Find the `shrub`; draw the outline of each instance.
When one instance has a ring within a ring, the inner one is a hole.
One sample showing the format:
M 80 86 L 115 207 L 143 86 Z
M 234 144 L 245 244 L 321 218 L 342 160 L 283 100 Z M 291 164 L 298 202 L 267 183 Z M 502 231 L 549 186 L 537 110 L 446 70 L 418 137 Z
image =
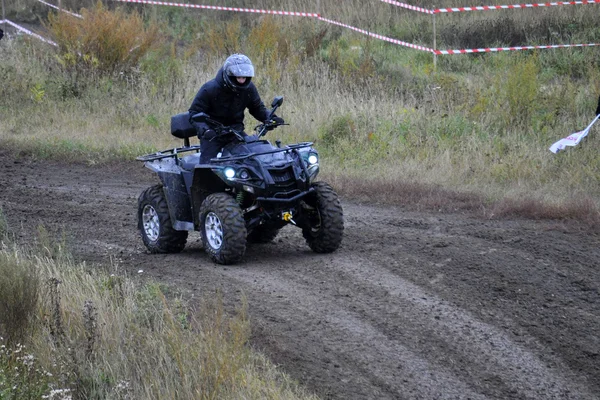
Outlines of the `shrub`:
M 233 54 L 241 51 L 242 45 L 240 38 L 242 31 L 242 23 L 240 18 L 235 18 L 230 21 L 214 24 L 210 24 L 202 34 L 196 44 L 196 47 L 209 50 L 213 54 Z
M 539 88 L 538 77 L 539 68 L 536 56 L 532 57 L 526 57 L 523 61 L 519 61 L 512 66 L 509 71 L 509 78 L 505 85 L 510 114 L 514 122 L 527 122 L 530 118 L 537 107 L 536 100 Z
M 328 146 L 334 146 L 339 140 L 348 139 L 352 137 L 356 130 L 356 123 L 353 117 L 349 114 L 344 114 L 334 118 L 327 126 L 321 128 L 320 137 L 322 143 Z
M 158 37 L 158 28 L 154 23 L 146 27 L 142 18 L 137 12 L 127 13 L 120 10 L 110 11 L 99 2 L 92 10 L 81 9 L 82 19 L 77 18 L 65 13 L 50 14 L 48 20 L 48 28 L 54 40 L 59 46 L 59 60 L 65 68 L 89 72 L 96 71 L 103 73 L 110 73 L 127 71 L 138 64 L 139 60 L 154 46 Z

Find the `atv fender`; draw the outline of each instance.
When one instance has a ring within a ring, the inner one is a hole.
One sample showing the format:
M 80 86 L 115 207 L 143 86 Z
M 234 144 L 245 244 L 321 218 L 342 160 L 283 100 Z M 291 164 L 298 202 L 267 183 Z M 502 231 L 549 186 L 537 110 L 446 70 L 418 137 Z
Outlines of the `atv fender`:
M 190 199 L 182 174 L 161 171 L 157 171 L 159 177 L 162 183 L 166 198 L 173 228 L 180 231 L 187 231 L 194 230 L 194 221 Z
M 193 219 L 196 226 L 200 223 L 199 218 L 199 213 L 200 207 L 205 198 L 212 193 L 223 192 L 226 190 L 227 186 L 213 171 L 214 165 L 205 165 L 199 164 L 193 171 L 193 176 L 189 185 L 190 191 L 190 196 L 192 200 Z

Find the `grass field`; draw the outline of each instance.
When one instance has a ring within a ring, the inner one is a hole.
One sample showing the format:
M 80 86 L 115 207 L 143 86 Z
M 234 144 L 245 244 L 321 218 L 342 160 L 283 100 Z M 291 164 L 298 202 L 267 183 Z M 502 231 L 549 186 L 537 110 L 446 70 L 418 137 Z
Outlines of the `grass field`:
M 257 67 L 256 83 L 266 103 L 275 95 L 286 96 L 281 113 L 291 125 L 270 135 L 286 142 L 313 140 L 324 155 L 324 173 L 330 180 L 377 188 L 381 202 L 402 198 L 393 193 L 408 184 L 476 194 L 486 202 L 532 200 L 555 207 L 583 199 L 584 203 L 598 205 L 599 145 L 594 129 L 582 145 L 557 156 L 547 151 L 551 143 L 585 126 L 593 118 L 600 82 L 596 48 L 546 50 L 439 57 L 436 71 L 430 54 L 399 47 L 309 19 L 277 17 L 132 5 L 121 9 L 119 18 L 106 8 L 90 7 L 86 24 L 63 13 L 46 24 L 53 36 L 61 45 L 59 52 L 44 44 L 24 39 L 3 42 L 4 59 L 0 73 L 8 84 L 2 87 L 2 141 L 45 157 L 57 156 L 97 162 L 115 157 L 130 158 L 142 153 L 179 144 L 168 135 L 170 115 L 187 110 L 199 85 L 210 79 L 228 54 L 239 50 L 251 56 Z M 590 42 L 599 40 L 593 19 L 595 5 L 438 16 L 438 48 Z M 320 2 L 321 13 L 335 15 L 337 19 L 405 40 L 431 46 L 431 17 L 374 1 L 360 9 L 354 2 L 345 2 L 342 7 L 324 0 Z M 105 47 L 127 52 L 125 47 L 146 39 L 144 50 L 133 59 L 112 59 L 90 43 L 100 36 Z M 240 0 L 230 5 L 311 11 L 317 5 L 306 1 L 252 3 Z M 76 35 L 87 35 L 86 48 L 74 48 Z M 101 30 L 110 17 L 121 29 Z M 348 193 L 360 194 L 349 185 L 345 185 Z M 65 0 L 62 5 L 81 11 Z

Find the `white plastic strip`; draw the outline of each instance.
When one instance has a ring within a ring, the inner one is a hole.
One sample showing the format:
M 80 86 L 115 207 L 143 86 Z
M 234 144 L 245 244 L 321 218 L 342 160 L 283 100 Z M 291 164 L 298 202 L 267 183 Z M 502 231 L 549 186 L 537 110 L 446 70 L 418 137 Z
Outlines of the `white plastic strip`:
M 64 9 L 58 7 L 52 4 L 46 2 L 42 0 L 37 0 L 41 3 L 50 7 L 66 13 L 78 18 L 83 18 L 81 15 L 74 13 Z
M 451 13 L 456 12 L 477 11 L 481 11 L 505 9 L 520 9 L 525 8 L 548 7 L 554 6 L 575 5 L 596 4 L 600 4 L 600 0 L 579 0 L 577 1 L 566 1 L 552 2 L 540 3 L 524 4 L 502 5 L 479 6 L 473 7 L 465 7 L 443 8 L 432 10 L 433 13 Z M 388 0 L 381 0 L 386 1 Z
M 9 20 L 3 20 L 2 23 L 6 23 L 12 26 L 18 30 L 28 35 L 35 37 L 40 40 L 46 43 L 48 43 L 54 46 L 58 47 L 58 45 L 54 42 L 39 35 L 17 24 L 16 24 Z
M 374 33 L 342 23 L 324 18 L 319 16 L 318 19 L 328 23 L 347 28 L 366 35 L 382 40 L 399 45 L 419 50 L 430 52 L 434 52 L 434 50 L 426 47 L 405 42 Z
M 380 0 L 383 2 L 407 9 L 424 13 L 429 14 L 434 14 L 434 10 L 424 8 L 410 5 L 405 3 L 403 3 L 393 0 Z
M 557 153 L 562 150 L 563 150 L 568 146 L 575 146 L 580 143 L 580 142 L 589 132 L 592 126 L 600 119 L 600 115 L 597 115 L 595 119 L 582 131 L 577 132 L 572 134 L 567 137 L 560 140 L 553 144 L 549 149 L 553 153 Z
M 575 44 L 553 45 L 527 46 L 510 47 L 492 48 L 467 49 L 453 50 L 434 50 L 434 54 L 440 55 L 457 54 L 480 53 L 492 52 L 511 51 L 523 50 L 546 49 L 564 48 L 575 47 L 589 47 L 600 46 L 600 44 L 591 43 L 589 44 Z
M 282 11 L 270 10 L 252 9 L 232 7 L 213 6 L 182 3 L 177 3 L 149 0 L 113 0 L 116 1 L 130 3 L 135 3 L 155 5 L 171 6 L 188 8 L 205 9 L 240 12 L 255 13 L 277 15 L 279 15 L 309 17 L 319 17 L 319 14 L 313 13 Z

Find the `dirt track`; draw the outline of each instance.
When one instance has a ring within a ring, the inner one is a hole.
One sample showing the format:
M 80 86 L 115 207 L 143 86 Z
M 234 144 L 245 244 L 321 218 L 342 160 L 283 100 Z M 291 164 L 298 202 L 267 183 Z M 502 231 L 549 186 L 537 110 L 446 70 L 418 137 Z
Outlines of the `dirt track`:
M 143 268 L 144 273 L 200 296 L 220 289 L 229 308 L 238 304 L 243 292 L 248 298 L 253 326 L 252 344 L 270 356 L 278 365 L 325 399 L 600 399 L 600 238 L 559 223 L 518 220 L 489 221 L 458 214 L 418 213 L 358 204 L 343 199 L 346 229 L 341 249 L 330 255 L 313 254 L 304 243 L 299 230 L 286 227 L 273 244 L 250 246 L 243 264 L 225 267 L 213 264 L 202 249 L 198 234 L 192 234 L 184 253 L 173 255 L 147 255 L 136 232 L 136 202 L 138 194 L 156 180 L 139 162 L 96 167 L 19 159 L 0 149 L 0 206 L 20 241 L 29 242 L 40 223 L 52 232 L 64 232 L 77 259 L 107 263 L 111 255 L 130 273 Z

